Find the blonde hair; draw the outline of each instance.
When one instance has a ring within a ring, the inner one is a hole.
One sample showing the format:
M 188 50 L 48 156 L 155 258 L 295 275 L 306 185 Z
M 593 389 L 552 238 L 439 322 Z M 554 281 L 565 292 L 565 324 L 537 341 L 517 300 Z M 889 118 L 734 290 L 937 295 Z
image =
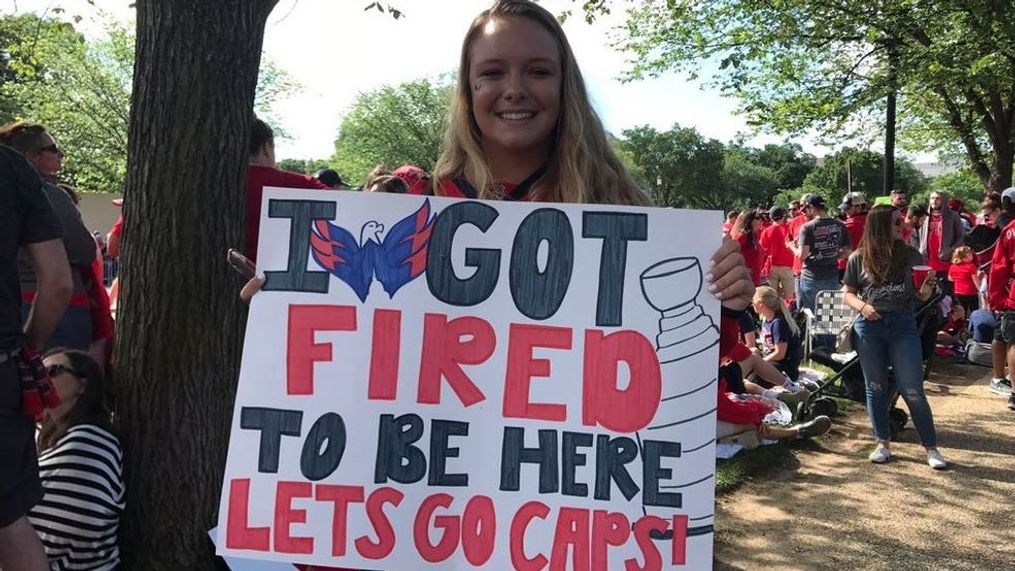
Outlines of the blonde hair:
M 789 326 L 792 335 L 796 336 L 800 335 L 800 329 L 796 322 L 792 317 L 784 303 L 775 290 L 768 286 L 760 286 L 755 289 L 754 301 L 761 303 L 764 306 L 782 316 Z
M 546 171 L 534 184 L 532 191 L 534 199 L 557 202 L 641 205 L 649 204 L 648 196 L 638 188 L 610 147 L 604 128 L 589 101 L 582 76 L 570 46 L 558 21 L 550 12 L 529 0 L 498 0 L 473 21 L 463 41 L 456 87 L 442 153 L 434 168 L 432 183 L 435 195 L 443 195 L 442 182 L 464 176 L 477 190 L 479 198 L 490 199 L 500 197 L 494 190 L 494 182 L 481 142 L 481 134 L 472 114 L 472 94 L 469 87 L 470 61 L 470 47 L 485 25 L 492 20 L 507 18 L 525 18 L 538 23 L 555 38 L 561 57 L 562 85 L 560 109 Z
M 952 252 L 951 263 L 956 264 L 963 263 L 966 255 L 970 255 L 973 253 L 972 249 L 968 246 L 962 245 L 964 246 L 959 246 Z

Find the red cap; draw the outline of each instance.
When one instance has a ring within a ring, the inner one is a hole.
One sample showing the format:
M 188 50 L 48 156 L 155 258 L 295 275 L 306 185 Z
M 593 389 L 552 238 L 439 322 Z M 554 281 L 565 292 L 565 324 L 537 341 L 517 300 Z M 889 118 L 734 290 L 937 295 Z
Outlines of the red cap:
M 429 184 L 430 177 L 428 173 L 419 167 L 412 165 L 404 165 L 393 171 L 392 175 L 404 181 L 408 189 L 408 194 L 425 194 L 425 186 Z

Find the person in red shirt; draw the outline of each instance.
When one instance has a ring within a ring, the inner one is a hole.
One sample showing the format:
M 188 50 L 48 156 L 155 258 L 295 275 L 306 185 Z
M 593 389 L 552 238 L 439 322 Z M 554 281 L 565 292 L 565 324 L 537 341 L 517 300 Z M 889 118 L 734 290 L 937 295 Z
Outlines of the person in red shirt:
M 964 307 L 967 314 L 971 314 L 974 310 L 979 309 L 979 290 L 980 278 L 978 266 L 974 261 L 974 254 L 969 246 L 960 246 L 954 251 L 948 277 L 953 285 L 953 290 L 956 301 Z
M 1015 369 L 1015 289 L 1012 284 L 1015 280 L 1015 222 L 1010 222 L 1003 230 L 994 249 L 988 279 L 988 307 L 999 314 L 995 337 L 1007 346 L 1006 359 L 1009 373 Z M 1007 386 L 1010 392 L 1008 407 L 1015 412 L 1015 389 L 1008 381 Z M 991 388 L 995 389 L 994 384 L 1000 387 L 1005 379 L 994 379 Z M 1011 204 L 1011 199 L 1003 198 L 1003 204 Z
M 946 279 L 951 263 L 951 257 L 955 248 L 963 244 L 964 230 L 960 214 L 945 207 L 948 201 L 948 196 L 941 192 L 933 192 L 930 196 L 930 213 L 919 232 L 919 250 L 929 265 L 940 277 L 939 282 L 944 292 L 948 294 L 952 294 L 951 281 Z
M 313 177 L 308 175 L 283 171 L 276 168 L 274 138 L 273 130 L 261 119 L 255 118 L 251 132 L 249 146 L 249 159 L 245 216 L 245 235 L 244 254 L 252 261 L 256 261 L 263 188 L 268 187 L 275 187 L 303 189 L 315 189 L 328 190 L 327 186 Z
M 732 229 L 739 215 L 739 211 L 730 211 L 727 215 L 726 220 L 722 226 L 722 234 L 725 238 L 725 236 L 729 236 Z
M 767 256 L 759 242 L 759 237 L 763 223 L 752 208 L 745 211 L 740 215 L 731 231 L 730 236 L 739 243 L 741 252 L 750 271 L 752 281 L 756 286 L 761 284 L 762 269 Z
M 868 206 L 865 195 L 859 192 L 849 192 L 844 197 L 840 207 L 846 214 L 845 224 L 850 238 L 851 248 L 855 251 L 858 247 L 863 234 L 868 211 Z M 846 268 L 846 259 L 840 259 L 838 263 L 838 267 L 841 280 Z
M 786 210 L 776 205 L 768 211 L 773 224 L 761 232 L 760 245 L 766 253 L 769 265 L 769 284 L 777 293 L 780 299 L 790 301 L 795 298 L 795 288 L 793 271 L 794 257 L 792 251 L 785 245 L 788 239 L 789 225 L 786 219 Z

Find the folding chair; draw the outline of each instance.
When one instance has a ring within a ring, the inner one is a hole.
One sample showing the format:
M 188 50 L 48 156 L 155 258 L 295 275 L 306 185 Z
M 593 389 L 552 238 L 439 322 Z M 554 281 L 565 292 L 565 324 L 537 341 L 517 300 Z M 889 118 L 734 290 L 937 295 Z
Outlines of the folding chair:
M 807 316 L 807 322 L 805 348 L 805 357 L 809 360 L 813 345 L 813 336 L 818 335 L 837 335 L 843 326 L 847 325 L 852 320 L 855 312 L 845 303 L 843 294 L 841 290 L 826 290 L 818 292 L 816 297 L 815 310 L 813 314 L 807 307 L 802 310 Z

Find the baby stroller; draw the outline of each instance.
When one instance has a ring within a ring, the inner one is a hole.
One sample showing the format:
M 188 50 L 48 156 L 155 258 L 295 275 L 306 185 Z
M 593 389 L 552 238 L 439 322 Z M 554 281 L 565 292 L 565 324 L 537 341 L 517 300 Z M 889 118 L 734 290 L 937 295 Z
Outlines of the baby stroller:
M 836 354 L 823 348 L 814 348 L 810 354 L 811 360 L 831 369 L 835 373 L 822 382 L 809 398 L 800 404 L 796 412 L 797 419 L 803 421 L 821 415 L 832 416 L 838 411 L 838 404 L 832 397 L 844 398 L 862 403 L 866 402 L 865 382 L 856 352 L 845 355 Z M 937 331 L 943 321 L 939 307 L 943 294 L 939 290 L 928 300 L 916 310 L 917 327 L 922 340 L 924 379 L 929 377 L 934 355 Z M 895 387 L 893 374 L 889 370 L 889 377 L 891 406 L 889 413 L 892 441 L 908 422 L 908 412 L 898 407 L 899 394 Z

